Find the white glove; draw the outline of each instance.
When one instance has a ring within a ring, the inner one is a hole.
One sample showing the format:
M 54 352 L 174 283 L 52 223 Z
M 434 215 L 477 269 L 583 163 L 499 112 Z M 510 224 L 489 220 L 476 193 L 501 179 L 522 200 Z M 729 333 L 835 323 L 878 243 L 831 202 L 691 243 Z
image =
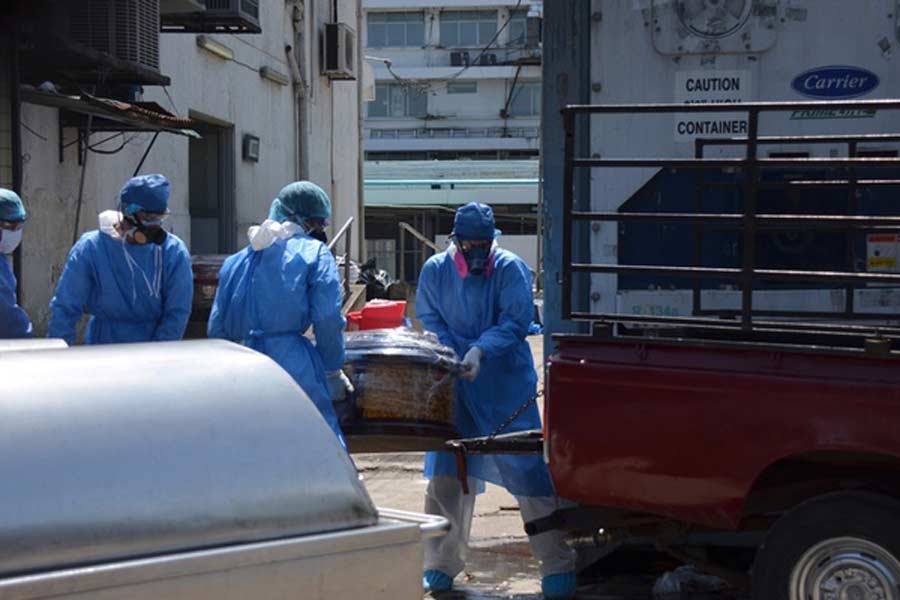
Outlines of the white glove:
M 332 402 L 342 402 L 355 391 L 354 387 L 347 376 L 341 369 L 327 374 L 328 387 Z
M 462 367 L 463 371 L 461 377 L 469 381 L 474 381 L 478 376 L 480 372 L 481 362 L 483 356 L 483 352 L 478 346 L 473 346 L 465 355 L 462 362 Z

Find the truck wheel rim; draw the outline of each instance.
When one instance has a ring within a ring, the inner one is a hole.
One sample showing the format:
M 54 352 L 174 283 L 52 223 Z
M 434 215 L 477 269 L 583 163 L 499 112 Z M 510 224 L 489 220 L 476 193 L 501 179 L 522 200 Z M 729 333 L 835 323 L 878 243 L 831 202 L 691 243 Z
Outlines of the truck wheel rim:
M 860 538 L 843 537 L 826 540 L 809 549 L 794 566 L 790 580 L 790 600 L 900 600 L 900 561 L 880 545 Z

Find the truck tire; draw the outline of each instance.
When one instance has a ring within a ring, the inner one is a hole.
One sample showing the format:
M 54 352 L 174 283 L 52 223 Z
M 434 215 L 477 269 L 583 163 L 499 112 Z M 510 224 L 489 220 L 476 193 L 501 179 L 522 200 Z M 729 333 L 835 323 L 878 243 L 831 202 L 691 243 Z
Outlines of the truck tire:
M 890 497 L 868 492 L 837 492 L 807 501 L 782 516 L 770 531 L 757 554 L 752 573 L 753 600 L 900 600 L 900 502 Z

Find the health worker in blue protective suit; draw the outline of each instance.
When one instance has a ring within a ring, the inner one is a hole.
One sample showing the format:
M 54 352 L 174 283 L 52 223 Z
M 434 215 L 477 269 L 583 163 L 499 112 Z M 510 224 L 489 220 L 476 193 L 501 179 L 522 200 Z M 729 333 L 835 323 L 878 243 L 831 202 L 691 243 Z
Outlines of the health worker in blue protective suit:
M 335 260 L 326 244 L 325 228 L 331 215 L 331 202 L 324 190 L 312 182 L 298 181 L 284 187 L 272 204 L 268 219 L 248 232 L 249 246 L 226 260 L 220 272 L 218 287 L 208 326 L 209 338 L 223 338 L 243 344 L 269 356 L 285 369 L 308 395 L 339 439 L 344 442 L 332 401 L 341 402 L 353 388 L 342 370 L 345 358 L 344 331 L 346 323 L 342 315 L 342 287 Z M 304 334 L 311 324 L 315 334 L 315 346 Z
M 0 339 L 31 337 L 33 332 L 32 324 L 26 312 L 18 305 L 16 292 L 17 282 L 7 256 L 13 253 L 20 244 L 26 219 L 26 212 L 19 196 L 11 190 L 0 188 Z
M 120 211 L 104 211 L 99 216 L 99 229 L 84 234 L 69 252 L 65 267 L 50 305 L 52 313 L 47 336 L 63 338 L 70 344 L 75 342 L 77 325 L 84 312 L 90 316 L 85 336 L 86 344 L 123 343 L 178 340 L 182 338 L 190 315 L 193 290 L 193 279 L 190 255 L 183 241 L 161 227 L 168 214 L 169 182 L 163 175 L 144 175 L 130 179 L 119 192 Z
M 534 314 L 531 272 L 517 255 L 499 248 L 492 208 L 473 202 L 457 210 L 449 249 L 428 259 L 420 274 L 415 310 L 425 329 L 434 333 L 463 358 L 463 379 L 457 387 L 456 426 L 463 437 L 488 436 L 527 402 L 527 407 L 503 432 L 541 428 L 540 416 L 535 402 L 537 375 L 526 337 Z M 431 452 L 426 455 L 425 471 L 430 480 L 426 493 L 426 512 L 449 518 L 452 530 L 442 538 L 426 540 L 424 586 L 431 591 L 449 591 L 454 576 L 463 571 L 476 494 L 465 493 L 457 477 L 455 457 L 449 452 Z M 469 455 L 466 459 L 471 488 L 483 490 L 485 481 L 500 485 L 517 497 L 524 522 L 550 515 L 559 505 L 542 456 Z M 561 532 L 553 531 L 529 537 L 532 549 L 541 566 L 543 592 L 547 598 L 565 598 L 575 591 L 574 555 Z

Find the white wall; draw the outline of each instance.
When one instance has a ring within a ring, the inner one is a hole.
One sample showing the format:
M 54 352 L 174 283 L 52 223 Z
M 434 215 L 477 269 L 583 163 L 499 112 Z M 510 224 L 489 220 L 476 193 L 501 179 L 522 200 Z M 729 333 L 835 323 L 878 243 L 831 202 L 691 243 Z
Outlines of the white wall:
M 294 45 L 289 2 L 260 2 L 262 35 L 210 35 L 233 50 L 235 61 L 225 61 L 198 47 L 194 34 L 163 34 L 160 45 L 161 72 L 173 80 L 168 92 L 178 116 L 200 116 L 235 127 L 235 223 L 238 247 L 244 245 L 247 226 L 265 218 L 270 203 L 282 186 L 298 178 L 300 165 L 296 149 L 297 114 L 293 86 L 282 86 L 259 77 L 258 67 L 270 66 L 287 75 L 291 72 L 285 56 L 285 45 Z M 41 139 L 23 129 L 24 180 L 23 193 L 30 219 L 23 246 L 22 299 L 40 334 L 45 330 L 49 303 L 72 241 L 80 175 L 75 144 L 67 149 L 62 164 L 58 159 L 58 110 L 23 103 L 21 120 L 46 139 Z M 332 82 L 318 75 L 319 32 L 323 23 L 332 19 L 332 0 L 307 1 L 307 17 L 316 21 L 315 27 L 310 23 L 303 36 L 310 93 L 308 100 L 308 137 L 302 144 L 309 157 L 309 177 L 330 193 L 334 206 L 334 222 L 339 226 L 350 216 L 358 216 L 359 197 L 358 174 L 359 141 L 357 120 L 358 106 L 356 81 Z M 153 134 L 140 133 L 120 152 L 112 156 L 89 154 L 84 180 L 84 197 L 79 233 L 96 228 L 98 212 L 116 206 L 118 190 L 132 174 Z M 190 223 L 188 193 L 188 138 L 162 133 L 140 172 L 165 174 L 172 183 L 169 228 L 190 244 Z M 241 160 L 241 138 L 245 132 L 260 137 L 260 159 L 258 164 Z M 358 0 L 339 0 L 338 17 L 357 30 Z M 146 87 L 144 97 L 173 112 L 172 103 L 160 87 Z M 77 132 L 69 127 L 62 132 L 66 143 L 74 140 Z M 104 144 L 98 149 L 116 149 L 122 138 Z M 95 142 L 111 134 L 97 134 L 91 140 Z

